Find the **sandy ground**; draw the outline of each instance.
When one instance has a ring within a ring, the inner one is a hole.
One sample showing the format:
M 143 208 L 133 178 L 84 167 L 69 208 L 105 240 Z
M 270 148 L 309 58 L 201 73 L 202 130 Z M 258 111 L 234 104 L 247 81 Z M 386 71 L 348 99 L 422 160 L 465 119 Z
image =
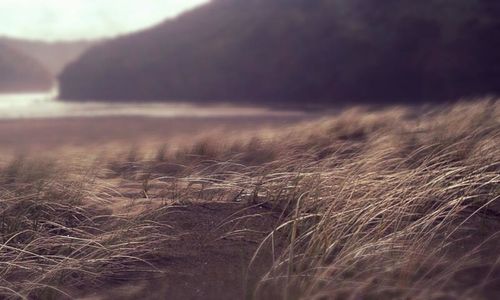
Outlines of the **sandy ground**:
M 261 240 L 279 224 L 280 213 L 265 206 L 232 201 L 218 202 L 193 201 L 188 203 L 165 203 L 166 199 L 161 196 L 161 187 L 152 190 L 146 200 L 141 183 L 123 178 L 104 179 L 119 194 L 108 197 L 109 206 L 101 208 L 111 215 L 138 214 L 143 211 L 168 209 L 170 213 L 165 215 L 165 222 L 171 226 L 172 234 L 176 238 L 164 243 L 161 248 L 161 255 L 151 259 L 161 272 L 150 274 L 132 274 L 123 282 L 104 282 L 105 290 L 76 290 L 74 294 L 85 300 L 114 299 L 245 299 L 260 277 L 267 271 L 273 260 L 271 253 L 262 253 L 247 274 L 248 266 Z M 296 116 L 292 117 L 247 117 L 203 118 L 155 118 L 135 117 L 4 120 L 0 121 L 0 154 L 6 158 L 15 153 L 58 155 L 67 151 L 79 151 L 83 155 L 100 149 L 122 147 L 124 151 L 137 145 L 147 149 L 149 145 L 176 144 L 189 143 L 193 138 L 216 133 L 220 136 L 231 135 L 244 137 L 271 128 L 275 131 L 279 128 L 309 120 L 313 116 Z M 496 211 L 486 211 L 488 218 L 476 215 L 463 225 L 472 228 L 477 228 L 476 223 L 481 223 L 481 232 L 487 233 L 498 229 L 498 215 Z M 474 282 L 476 274 L 490 273 L 493 278 L 500 278 L 500 266 L 497 265 L 465 274 L 459 282 Z M 491 296 L 500 294 L 499 285 L 492 281 L 492 287 L 487 288 Z M 482 239 L 476 232 L 468 244 L 475 245 Z M 494 240 L 488 249 L 499 249 L 499 240 Z M 468 249 L 456 249 L 459 255 Z M 277 240 L 277 254 L 280 247 Z
M 82 292 L 82 299 L 88 300 L 107 299 L 174 299 L 193 300 L 197 299 L 220 300 L 244 299 L 250 296 L 259 278 L 263 276 L 272 264 L 272 254 L 267 250 L 260 254 L 249 269 L 250 262 L 260 242 L 274 227 L 278 221 L 279 214 L 259 206 L 250 206 L 238 203 L 219 202 L 201 202 L 182 205 L 173 205 L 168 208 L 171 212 L 165 221 L 172 226 L 173 231 L 179 238 L 163 244 L 162 255 L 155 257 L 153 261 L 161 273 L 153 274 L 137 274 L 136 278 L 128 278 L 127 283 L 108 283 L 104 290 Z M 252 231 L 254 234 L 237 234 L 238 230 Z M 230 221 L 242 217 L 238 222 Z
M 163 243 L 160 251 L 148 260 L 157 268 L 158 272 L 130 274 L 125 281 L 104 282 L 105 289 L 87 290 L 83 288 L 72 293 L 82 300 L 131 299 L 219 300 L 250 299 L 258 281 L 269 269 L 273 262 L 273 256 L 268 243 L 251 262 L 261 241 L 277 226 L 282 216 L 280 212 L 262 204 L 253 204 L 231 201 L 192 201 L 184 203 L 167 202 L 161 195 L 162 185 L 153 186 L 149 198 L 144 198 L 141 184 L 123 179 L 119 179 L 114 183 L 120 194 L 108 199 L 109 204 L 102 208 L 115 216 L 132 215 L 159 210 L 167 210 L 162 221 L 169 225 L 172 239 Z M 281 248 L 281 238 L 276 235 L 275 242 L 276 256 Z
M 249 271 L 248 266 L 261 240 L 274 229 L 279 220 L 279 214 L 265 207 L 236 202 L 195 202 L 181 204 L 173 203 L 166 206 L 171 212 L 164 221 L 171 226 L 173 236 L 179 237 L 163 245 L 162 255 L 152 261 L 161 272 L 150 274 L 131 274 L 126 282 L 106 282 L 104 290 L 75 290 L 73 295 L 79 295 L 81 299 L 222 299 L 245 299 L 263 274 L 267 271 L 272 263 L 272 254 L 265 253 L 258 257 Z M 239 136 L 297 123 L 308 119 L 303 117 L 189 118 L 165 119 L 161 118 L 127 117 L 101 118 L 89 118 L 0 120 L 0 152 L 5 163 L 12 155 L 23 154 L 28 156 L 39 155 L 56 155 L 78 151 L 84 156 L 88 152 L 108 148 L 140 146 L 187 143 L 195 137 L 217 132 L 229 135 L 234 134 Z M 164 200 L 151 194 L 149 199 L 144 198 L 141 183 L 115 178 L 106 181 L 121 194 L 107 199 L 110 206 L 101 208 L 114 215 L 138 214 L 142 211 L 165 208 Z M 252 234 L 236 234 L 241 231 Z

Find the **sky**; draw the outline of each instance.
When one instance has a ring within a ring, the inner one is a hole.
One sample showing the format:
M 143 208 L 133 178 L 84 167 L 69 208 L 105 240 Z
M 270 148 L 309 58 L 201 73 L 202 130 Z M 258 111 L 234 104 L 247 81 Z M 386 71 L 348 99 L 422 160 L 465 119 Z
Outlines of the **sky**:
M 208 1 L 208 0 L 71 0 L 0 0 L 0 36 L 5 36 L 47 40 L 62 40 L 85 39 L 108 37 L 149 27 L 164 20 L 175 16 L 184 11 Z

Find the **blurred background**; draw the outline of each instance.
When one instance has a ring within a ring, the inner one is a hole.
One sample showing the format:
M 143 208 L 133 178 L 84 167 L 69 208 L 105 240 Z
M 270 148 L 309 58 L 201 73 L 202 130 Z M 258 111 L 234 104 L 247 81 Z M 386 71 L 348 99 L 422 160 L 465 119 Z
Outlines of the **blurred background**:
M 250 127 L 271 123 L 289 123 L 354 105 L 431 104 L 496 95 L 500 90 L 500 51 L 500 5 L 498 1 L 474 0 L 377 1 L 373 0 L 231 0 L 147 1 L 73 0 L 0 0 L 0 117 L 4 125 L 0 129 L 0 142 L 13 132 L 32 140 L 41 134 L 29 131 L 40 128 L 64 141 L 96 124 L 94 119 L 113 117 L 114 123 L 107 122 L 101 133 L 105 134 L 130 123 L 132 117 L 152 117 L 156 120 L 148 132 L 164 133 L 165 119 L 188 118 L 233 121 L 242 117 L 256 120 Z M 55 132 L 69 127 L 60 125 L 61 119 L 76 125 L 71 133 Z M 43 126 L 29 126 L 29 119 L 40 121 Z M 89 117 L 93 118 L 90 124 L 84 124 Z M 102 138 L 113 138 L 115 133 Z

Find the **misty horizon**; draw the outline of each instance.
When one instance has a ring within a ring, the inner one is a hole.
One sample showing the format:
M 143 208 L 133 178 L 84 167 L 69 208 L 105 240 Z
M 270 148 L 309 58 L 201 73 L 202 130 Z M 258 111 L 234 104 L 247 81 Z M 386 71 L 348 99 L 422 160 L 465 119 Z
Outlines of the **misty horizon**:
M 149 1 L 147 6 L 136 0 L 122 0 L 118 2 L 109 0 L 68 0 L 64 1 L 50 0 L 0 0 L 0 37 L 16 38 L 36 41 L 55 42 L 62 42 L 88 40 L 99 40 L 111 38 L 129 33 L 143 30 L 175 17 L 184 12 L 206 3 L 211 0 L 159 0 Z

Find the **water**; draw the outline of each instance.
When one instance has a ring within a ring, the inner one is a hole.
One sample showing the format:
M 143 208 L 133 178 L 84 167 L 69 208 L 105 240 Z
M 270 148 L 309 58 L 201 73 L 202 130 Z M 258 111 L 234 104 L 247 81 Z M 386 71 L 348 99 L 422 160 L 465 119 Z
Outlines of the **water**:
M 138 116 L 171 118 L 176 117 L 224 117 L 228 116 L 232 117 L 273 116 L 279 117 L 296 116 L 300 116 L 302 113 L 291 111 L 279 111 L 263 108 L 240 107 L 219 105 L 215 106 L 200 106 L 188 104 L 176 103 L 113 103 L 87 102 L 67 102 L 56 100 L 57 96 L 57 91 L 53 91 L 48 93 L 16 94 L 0 94 L 0 119 L 50 118 L 85 117 L 114 116 Z

